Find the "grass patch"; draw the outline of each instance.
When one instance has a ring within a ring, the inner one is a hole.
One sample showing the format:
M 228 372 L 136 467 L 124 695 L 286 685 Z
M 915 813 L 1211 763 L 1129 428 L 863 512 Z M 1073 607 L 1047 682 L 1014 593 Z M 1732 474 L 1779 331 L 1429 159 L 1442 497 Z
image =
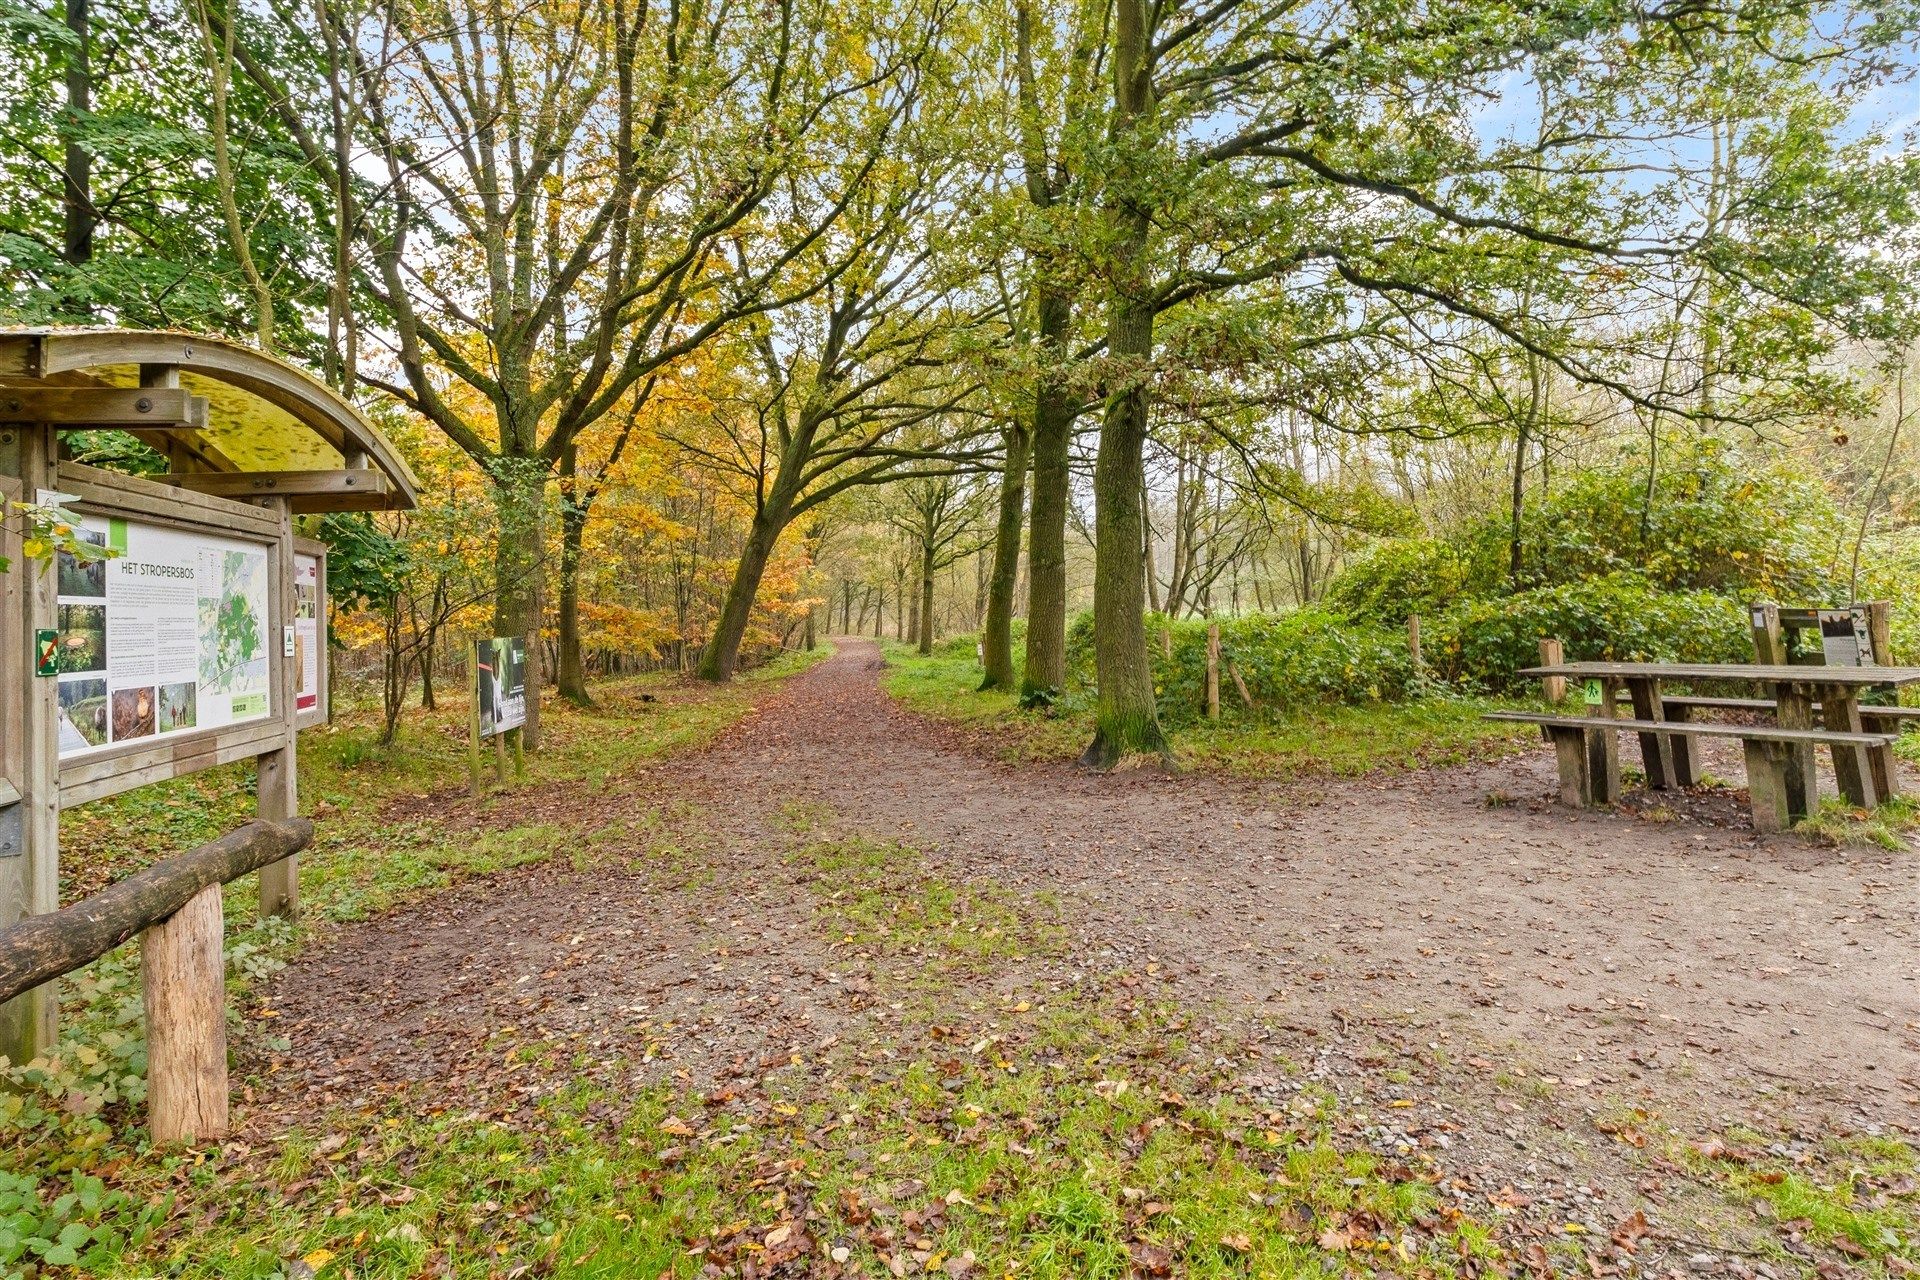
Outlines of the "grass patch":
M 1831 1138 L 1790 1158 L 1781 1158 L 1736 1137 L 1691 1145 L 1684 1158 L 1704 1177 L 1772 1224 L 1772 1248 L 1782 1260 L 1807 1268 L 1811 1249 L 1830 1250 L 1875 1275 L 1911 1275 L 1920 1262 L 1920 1190 L 1914 1181 L 1920 1162 L 1912 1145 L 1893 1137 Z
M 296 1259 L 319 1273 L 375 1277 L 559 1274 L 583 1277 L 737 1274 L 1024 1276 L 1060 1280 L 1166 1273 L 1205 1278 L 1318 1273 L 1351 1265 L 1392 1274 L 1450 1277 L 1501 1257 L 1488 1228 L 1438 1203 L 1432 1171 L 1341 1148 L 1331 1100 L 1307 1089 L 1279 1108 L 1240 1101 L 1175 1010 L 1129 1006 L 1092 994 L 1067 994 L 996 1037 L 941 1033 L 910 1063 L 877 1062 L 859 1045 L 830 1060 L 707 1096 L 583 1077 L 511 1115 L 397 1106 L 375 1116 L 341 1115 L 279 1138 L 275 1150 L 179 1168 L 173 1177 L 205 1214 L 188 1228 L 177 1212 L 163 1229 L 102 1259 L 101 1276 L 263 1277 L 289 1274 Z M 564 1045 L 503 1050 L 535 1071 L 578 1072 Z
M 1016 692 L 978 689 L 983 674 L 975 657 L 941 650 L 925 657 L 908 645 L 888 641 L 882 642 L 887 664 L 881 683 L 888 694 L 916 712 L 968 728 L 993 732 L 999 757 L 1013 762 L 1076 758 L 1093 736 L 1091 711 L 1062 706 L 1047 710 L 1021 708 Z
M 1523 749 L 1538 737 L 1529 727 L 1485 721 L 1481 714 L 1501 703 L 1465 698 L 1429 698 L 1413 702 L 1322 706 L 1286 712 L 1245 710 L 1230 687 L 1223 690 L 1223 716 L 1219 722 L 1168 717 L 1167 730 L 1180 763 L 1257 776 L 1333 775 L 1356 776 L 1380 769 L 1404 769 L 1495 757 Z M 1083 694 L 1070 695 L 1049 711 L 1021 709 L 1013 693 L 977 690 L 982 671 L 971 653 L 947 648 L 925 657 L 909 646 L 887 641 L 884 687 L 890 695 L 920 713 L 993 735 L 998 755 L 1011 761 L 1076 759 L 1094 734 L 1091 704 Z
M 226 889 L 229 1019 L 236 1037 L 261 1036 L 268 1050 L 286 1049 L 266 1024 L 240 1022 L 258 980 L 276 971 L 300 945 L 335 922 L 364 918 L 463 880 L 563 856 L 587 859 L 659 837 L 607 819 L 591 802 L 557 810 L 536 803 L 559 787 L 599 786 L 649 761 L 703 745 L 746 714 L 766 685 L 828 656 L 826 649 L 783 658 L 722 688 L 695 687 L 668 676 L 643 676 L 601 684 L 592 709 L 552 700 L 544 707 L 547 750 L 528 760 L 528 778 L 475 803 L 466 798 L 465 703 L 408 713 L 398 744 L 377 746 L 376 708 L 337 705 L 335 726 L 302 734 L 299 757 L 303 809 L 317 816 L 316 844 L 302 856 L 303 919 L 255 921 L 254 878 L 237 880 Z M 196 1238 L 177 1208 L 214 1189 L 226 1195 L 225 1174 L 208 1153 L 152 1152 L 142 1131 L 146 1061 L 137 943 L 111 953 L 61 981 L 61 1043 L 33 1063 L 0 1067 L 0 1278 L 56 1268 L 97 1276 L 170 1238 Z M 69 901 L 237 826 L 255 812 L 251 766 L 228 766 L 123 794 L 63 813 L 63 865 L 77 869 L 64 886 Z M 290 1260 L 252 1260 L 233 1271 L 191 1273 L 286 1276 Z M 376 1243 L 390 1259 L 409 1255 L 404 1235 Z M 254 1213 L 271 1217 L 272 1206 L 250 1201 Z M 154 1275 L 144 1264 L 126 1274 Z
M 790 857 L 811 872 L 809 883 L 819 898 L 818 913 L 823 929 L 839 944 L 864 952 L 886 954 L 913 953 L 931 968 L 1057 953 L 1065 941 L 1051 903 L 1020 898 L 990 881 L 976 880 L 954 883 L 932 872 L 921 852 L 899 843 L 852 836 L 808 841 Z
M 1815 842 L 1838 847 L 1875 847 L 1895 851 L 1907 850 L 1909 835 L 1920 822 L 1920 802 L 1905 796 L 1896 796 L 1869 810 L 1854 806 L 1842 799 L 1830 797 L 1822 801 L 1818 811 L 1795 824 L 1793 831 Z
M 332 855 L 394 848 L 420 855 L 441 823 L 411 821 L 405 811 L 420 802 L 462 794 L 468 787 L 467 705 L 462 690 L 443 695 L 437 710 L 410 709 L 395 744 L 378 743 L 378 706 L 339 699 L 334 725 L 301 733 L 299 745 L 301 810 L 317 817 L 316 848 L 303 857 L 303 908 L 331 916 L 333 892 L 359 893 L 337 873 L 309 877 L 309 869 Z M 595 705 L 585 709 L 551 696 L 542 705 L 543 750 L 526 758 L 527 777 L 492 790 L 492 758 L 483 761 L 488 791 L 479 817 L 512 827 L 512 807 L 542 785 L 565 783 L 600 786 L 652 761 L 704 746 L 746 714 L 765 687 L 821 661 L 831 652 L 824 645 L 814 651 L 787 653 L 723 686 L 697 686 L 670 674 L 655 673 L 599 683 L 594 687 Z M 63 895 L 71 902 L 166 856 L 188 850 L 250 819 L 255 811 L 253 766 L 249 761 L 193 774 L 63 811 L 62 827 Z M 418 868 L 402 866 L 391 888 L 438 888 L 443 879 L 404 883 Z M 382 879 L 385 865 L 375 860 L 346 879 Z M 481 854 L 471 870 L 500 869 Z M 351 903 L 344 918 L 364 916 L 365 905 Z M 449 850 L 448 865 L 459 864 L 465 855 Z

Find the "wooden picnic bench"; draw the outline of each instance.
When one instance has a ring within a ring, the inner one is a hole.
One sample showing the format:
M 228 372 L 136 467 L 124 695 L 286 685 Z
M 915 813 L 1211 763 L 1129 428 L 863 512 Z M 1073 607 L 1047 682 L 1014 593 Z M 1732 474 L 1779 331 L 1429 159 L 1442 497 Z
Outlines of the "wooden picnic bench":
M 1558 742 L 1578 729 L 1585 760 L 1577 773 L 1562 749 L 1562 793 L 1569 803 L 1611 803 L 1618 795 L 1617 731 L 1635 732 L 1639 736 L 1649 789 L 1696 786 L 1700 773 L 1695 743 L 1702 738 L 1731 737 L 1746 742 L 1749 770 L 1760 778 L 1754 789 L 1756 823 L 1777 830 L 1775 781 L 1789 821 L 1807 815 L 1818 804 L 1815 747 L 1829 748 L 1840 793 L 1851 803 L 1868 808 L 1897 793 L 1897 774 L 1891 747 L 1904 720 L 1920 719 L 1920 710 L 1860 705 L 1863 690 L 1920 683 L 1920 668 L 1815 666 L 1794 664 L 1575 662 L 1528 668 L 1520 674 L 1585 681 L 1591 690 L 1586 715 L 1495 713 L 1494 719 L 1529 718 Z M 1759 685 L 1771 698 L 1678 697 L 1662 693 L 1663 681 L 1708 682 Z M 1699 722 L 1696 712 L 1734 710 L 1772 714 L 1772 727 Z M 1620 717 L 1622 698 L 1630 705 L 1631 718 Z
M 1561 801 L 1575 808 L 1610 803 L 1619 796 L 1617 752 L 1593 749 L 1593 736 L 1621 732 L 1664 735 L 1692 740 L 1711 737 L 1737 738 L 1743 743 L 1754 824 L 1760 832 L 1784 831 L 1798 815 L 1793 812 L 1789 782 L 1794 767 L 1793 748 L 1816 745 L 1858 749 L 1888 746 L 1897 734 L 1860 733 L 1662 720 L 1648 720 L 1512 711 L 1487 712 L 1486 719 L 1540 725 L 1554 745 L 1559 772 Z
M 1678 718 L 1674 712 L 1696 709 L 1732 710 L 1771 713 L 1777 709 L 1777 703 L 1767 698 L 1676 695 L 1663 693 L 1661 699 L 1669 719 Z M 1874 718 L 1889 722 L 1920 722 L 1920 707 L 1886 706 L 1861 703 L 1858 709 L 1863 718 Z M 1623 691 L 1617 700 L 1623 705 L 1631 705 L 1630 695 Z M 1815 710 L 1822 705 L 1816 701 Z
M 1666 721 L 1689 722 L 1695 711 L 1733 711 L 1760 714 L 1775 714 L 1779 705 L 1770 698 L 1724 697 L 1661 694 L 1661 702 Z M 1908 724 L 1920 725 L 1920 707 L 1885 706 L 1862 704 L 1857 708 L 1864 732 L 1897 735 Z M 1700 775 L 1697 752 L 1698 738 L 1689 737 L 1676 742 L 1674 749 L 1676 782 L 1681 786 L 1695 785 Z M 1619 699 L 1619 705 L 1630 705 L 1631 695 L 1623 691 Z M 1816 701 L 1812 708 L 1817 714 L 1824 708 Z

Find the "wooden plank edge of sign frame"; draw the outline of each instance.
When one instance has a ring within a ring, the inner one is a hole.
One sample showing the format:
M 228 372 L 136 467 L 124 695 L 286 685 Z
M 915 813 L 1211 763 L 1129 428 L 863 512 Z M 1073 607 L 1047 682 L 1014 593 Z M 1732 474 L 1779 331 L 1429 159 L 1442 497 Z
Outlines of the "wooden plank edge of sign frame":
M 100 509 L 104 513 L 227 536 L 266 542 L 278 540 L 282 524 L 278 513 L 223 497 L 186 490 L 77 463 L 63 461 L 56 472 L 59 489 L 73 498 L 75 506 Z
M 348 495 L 386 496 L 392 490 L 385 475 L 369 468 L 357 469 L 314 471 L 221 472 L 181 472 L 162 474 L 154 478 L 158 483 L 231 499 L 274 496 L 293 497 L 322 497 Z
M 181 389 L 164 387 L 114 388 L 108 387 L 0 387 L 0 425 L 46 424 L 56 427 L 174 429 L 196 429 L 208 426 L 208 400 Z
M 211 767 L 253 757 L 284 742 L 286 726 L 280 716 L 271 715 L 260 720 L 186 736 L 181 741 L 133 748 L 125 754 L 101 759 L 68 760 L 61 765 L 59 791 L 63 807 L 112 796 L 134 788 Z

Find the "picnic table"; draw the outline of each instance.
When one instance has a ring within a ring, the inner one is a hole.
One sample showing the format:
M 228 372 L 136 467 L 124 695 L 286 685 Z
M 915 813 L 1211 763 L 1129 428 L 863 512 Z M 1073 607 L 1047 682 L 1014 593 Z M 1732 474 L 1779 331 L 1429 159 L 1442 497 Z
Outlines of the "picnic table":
M 1775 739 L 1786 758 L 1786 800 L 1790 814 L 1808 814 L 1818 801 L 1818 780 L 1814 771 L 1814 746 L 1831 748 L 1839 794 L 1865 809 L 1900 791 L 1889 735 L 1869 735 L 1861 724 L 1860 692 L 1920 683 L 1920 668 L 1907 666 L 1784 666 L 1754 662 L 1565 662 L 1523 669 L 1522 676 L 1558 676 L 1599 683 L 1599 701 L 1588 700 L 1588 715 L 1617 719 L 1621 691 L 1629 698 L 1650 789 L 1691 786 L 1697 779 L 1692 730 L 1676 728 L 1672 733 L 1648 725 L 1689 723 L 1686 714 L 1667 714 L 1673 701 L 1660 695 L 1663 681 L 1713 681 L 1758 687 L 1771 698 L 1777 728 L 1804 733 L 1796 739 Z

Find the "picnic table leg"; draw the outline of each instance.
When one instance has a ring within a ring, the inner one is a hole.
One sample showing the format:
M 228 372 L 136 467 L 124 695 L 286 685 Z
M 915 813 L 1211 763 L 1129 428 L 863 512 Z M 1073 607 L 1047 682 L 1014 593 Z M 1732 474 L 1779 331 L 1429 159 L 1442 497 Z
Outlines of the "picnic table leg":
M 1835 744 L 1830 747 L 1839 791 L 1852 805 L 1872 809 L 1878 802 L 1880 793 L 1875 784 L 1875 770 L 1867 748 Z M 1821 713 L 1826 729 L 1842 732 L 1859 733 L 1863 731 L 1856 690 L 1846 686 L 1826 686 L 1821 691 Z
M 1598 807 L 1618 801 L 1621 791 L 1617 732 L 1610 728 L 1585 730 L 1588 755 L 1588 773 L 1592 803 Z M 1589 716 L 1610 720 L 1617 717 L 1617 705 L 1621 682 L 1617 679 L 1610 678 L 1602 681 L 1602 698 L 1598 704 L 1588 706 Z
M 1871 776 L 1875 793 L 1883 802 L 1900 794 L 1898 767 L 1891 745 L 1869 747 L 1866 752 L 1871 768 Z M 1898 733 L 1900 729 L 1899 721 L 1877 720 L 1870 716 L 1871 707 L 1861 706 L 1860 710 L 1862 723 L 1868 725 L 1869 731 Z
M 1789 744 L 1784 786 L 1789 820 L 1796 821 L 1805 817 L 1818 806 L 1819 790 L 1813 747 L 1807 745 Z M 1803 686 L 1782 682 L 1775 687 L 1776 721 L 1781 728 L 1814 729 L 1813 697 Z
M 1873 783 L 1876 793 L 1883 803 L 1901 794 L 1896 758 L 1890 744 L 1866 749 L 1871 766 Z
M 1701 775 L 1699 739 L 1689 736 L 1673 735 L 1669 738 L 1675 785 L 1683 789 L 1698 787 Z M 1688 723 L 1691 718 L 1691 709 L 1683 705 L 1674 708 L 1671 714 L 1666 714 L 1664 718 L 1675 723 Z
M 1555 748 L 1559 779 L 1561 803 L 1576 808 L 1587 808 L 1593 806 L 1592 777 L 1585 730 L 1543 725 L 1544 731 Z
M 1745 739 L 1743 742 L 1751 807 L 1755 830 L 1764 833 L 1780 832 L 1792 824 L 1786 784 L 1793 768 L 1791 744 Z
M 1673 785 L 1674 767 L 1671 736 L 1656 732 L 1642 732 L 1639 736 L 1648 788 L 1655 790 L 1665 790 Z M 1648 721 L 1661 721 L 1665 719 L 1657 679 L 1631 678 L 1627 682 L 1635 718 Z

